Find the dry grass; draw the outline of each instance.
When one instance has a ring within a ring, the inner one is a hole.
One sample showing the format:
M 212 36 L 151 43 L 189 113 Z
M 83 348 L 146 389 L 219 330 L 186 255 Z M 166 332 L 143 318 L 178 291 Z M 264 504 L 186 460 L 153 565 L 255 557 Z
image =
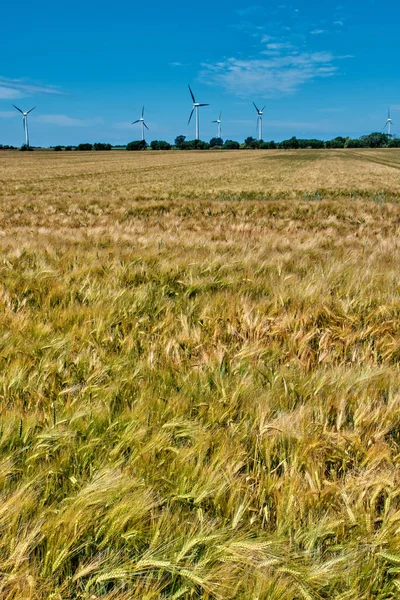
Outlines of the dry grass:
M 0 597 L 5 600 L 141 599 L 350 600 L 399 598 L 400 588 L 400 317 L 399 281 L 400 247 L 400 151 L 343 151 L 187 153 L 0 154 L 1 283 L 0 344 Z

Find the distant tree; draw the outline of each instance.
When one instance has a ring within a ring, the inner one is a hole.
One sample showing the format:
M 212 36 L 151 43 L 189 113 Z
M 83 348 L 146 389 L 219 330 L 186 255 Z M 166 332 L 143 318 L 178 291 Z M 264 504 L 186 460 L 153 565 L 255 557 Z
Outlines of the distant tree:
M 236 141 L 232 140 L 226 140 L 223 146 L 223 148 L 231 150 L 235 150 L 240 148 L 240 144 Z
M 345 147 L 348 148 L 359 148 L 364 147 L 364 146 L 363 142 L 359 139 L 355 139 L 347 138 L 346 140 Z
M 90 151 L 93 149 L 93 145 L 89 143 L 80 143 L 76 148 L 77 151 Z
M 154 150 L 170 150 L 172 145 L 165 141 L 161 141 L 155 140 L 151 142 L 150 147 Z
M 325 143 L 326 148 L 345 148 L 346 138 L 339 136 L 330 140 Z
M 132 141 L 126 145 L 126 150 L 131 151 L 139 151 L 144 150 L 147 148 L 147 144 L 145 140 L 140 140 L 136 141 Z
M 393 138 L 389 140 L 388 145 L 389 148 L 399 148 L 400 146 L 400 138 L 394 137 Z
M 262 149 L 276 149 L 276 144 L 274 141 L 266 142 L 268 141 L 263 141 L 259 144 L 259 148 Z
M 360 141 L 364 144 L 362 145 L 366 147 L 375 148 L 384 147 L 388 145 L 389 138 L 388 134 L 383 133 L 379 132 L 375 132 L 368 135 L 361 136 Z
M 96 143 L 93 145 L 93 149 L 96 151 L 111 151 L 112 147 L 113 146 L 109 143 Z
M 54 146 L 54 151 L 58 151 L 56 152 L 62 151 L 62 149 L 61 145 L 58 145 Z
M 208 143 L 201 140 L 191 140 L 187 141 L 184 141 L 179 147 L 179 149 L 184 150 L 204 150 L 209 149 L 210 145 Z
M 299 147 L 299 143 L 296 137 L 294 135 L 293 137 L 287 140 L 283 140 L 279 145 L 280 148 L 287 149 L 296 149 Z
M 222 147 L 224 142 L 223 143 L 223 139 L 218 137 L 212 137 L 209 143 L 210 147 Z
M 175 146 L 178 148 L 185 142 L 186 138 L 186 136 L 182 135 L 178 135 L 175 139 Z
M 28 145 L 24 144 L 20 147 L 20 151 L 33 151 L 33 148 L 30 146 L 26 146 Z
M 245 147 L 252 149 L 256 149 L 260 147 L 261 142 L 250 136 L 244 140 Z
M 72 151 L 72 146 L 69 145 L 65 147 L 65 151 Z
M 324 141 L 312 138 L 313 139 L 299 139 L 297 140 L 298 144 L 297 148 L 306 149 L 320 149 L 325 147 L 325 145 Z

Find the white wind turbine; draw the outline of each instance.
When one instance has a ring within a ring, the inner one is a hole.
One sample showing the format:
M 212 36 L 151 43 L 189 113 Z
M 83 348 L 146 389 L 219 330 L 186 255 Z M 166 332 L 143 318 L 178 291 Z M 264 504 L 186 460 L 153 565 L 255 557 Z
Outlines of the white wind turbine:
M 390 116 L 390 106 L 388 109 L 388 117 L 384 127 L 384 130 L 387 126 L 388 130 L 388 135 L 390 139 L 391 134 L 391 130 L 392 120 Z
M 196 102 L 194 95 L 190 87 L 190 85 L 188 85 L 189 89 L 193 102 L 193 107 L 189 117 L 188 124 L 189 125 L 193 115 L 194 110 L 196 113 L 196 140 L 199 140 L 199 107 L 208 106 L 210 105 L 208 104 L 204 104 Z
M 25 112 L 21 110 L 21 109 L 14 105 L 12 106 L 17 109 L 23 116 L 23 125 L 25 133 L 25 143 L 27 148 L 29 148 L 29 139 L 28 124 L 27 115 L 35 109 L 36 107 L 31 108 L 29 111 Z
M 139 119 L 132 123 L 132 124 L 141 123 L 142 135 L 142 140 L 145 140 L 144 129 L 145 127 L 148 131 L 149 129 L 144 120 L 144 107 L 143 105 L 142 110 L 141 116 Z
M 212 123 L 217 123 L 217 137 L 220 138 L 221 138 L 221 121 L 222 111 L 221 111 L 217 120 L 212 121 Z
M 254 101 L 253 104 L 257 112 L 258 118 L 257 118 L 258 138 L 260 142 L 263 138 L 262 137 L 263 134 L 262 129 L 262 118 L 263 112 L 266 106 L 266 104 L 261 110 L 255 105 Z

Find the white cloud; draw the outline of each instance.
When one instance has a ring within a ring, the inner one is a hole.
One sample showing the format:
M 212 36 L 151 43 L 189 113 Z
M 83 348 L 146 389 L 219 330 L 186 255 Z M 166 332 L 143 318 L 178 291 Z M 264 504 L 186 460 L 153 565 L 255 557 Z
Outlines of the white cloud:
M 325 31 L 321 29 L 315 29 L 311 31 L 310 30 L 310 34 L 315 35 L 319 35 L 325 33 Z
M 264 12 L 264 8 L 262 6 L 258 5 L 251 5 L 249 6 L 241 9 L 237 9 L 236 12 L 239 16 L 246 16 L 257 15 L 263 12 Z
M 0 99 L 17 99 L 23 97 L 23 94 L 19 91 L 15 89 L 7 87 L 3 87 L 1 84 L 1 80 L 0 83 Z
M 337 107 L 334 107 L 330 108 L 322 108 L 318 109 L 318 112 L 329 113 L 336 113 L 341 112 L 344 110 L 341 108 Z
M 86 120 L 77 118 L 73 118 L 66 115 L 58 114 L 41 114 L 36 117 L 35 120 L 40 122 L 59 126 L 64 127 L 88 127 L 99 124 L 103 124 L 103 119 L 99 118 L 91 119 Z
M 40 93 L 51 94 L 63 94 L 61 91 L 52 86 L 48 86 L 36 83 L 31 83 L 22 79 L 11 79 L 0 76 L 0 98 L 7 99 L 14 98 L 20 98 L 29 96 Z
M 344 22 L 343 24 L 343 21 L 339 20 L 337 20 L 333 22 L 333 24 L 339 26 L 343 26 Z
M 333 62 L 338 58 L 329 52 L 297 52 L 294 48 L 287 52 L 286 49 L 278 50 L 280 52 L 277 56 L 243 59 L 232 57 L 214 64 L 207 63 L 203 64 L 200 78 L 204 83 L 212 85 L 219 85 L 228 92 L 243 97 L 247 97 L 257 93 L 269 97 L 296 92 L 298 88 L 307 82 L 320 78 L 330 77 L 336 74 L 339 68 Z
M 18 113 L 15 111 L 0 111 L 0 118 L 12 118 L 18 116 Z

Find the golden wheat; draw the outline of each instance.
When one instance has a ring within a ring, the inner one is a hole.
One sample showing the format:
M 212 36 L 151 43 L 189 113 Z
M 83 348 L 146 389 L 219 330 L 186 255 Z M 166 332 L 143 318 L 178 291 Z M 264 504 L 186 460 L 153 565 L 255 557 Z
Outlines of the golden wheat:
M 400 285 L 398 275 L 400 260 L 400 151 L 301 151 L 93 153 L 1 153 L 0 416 L 0 596 L 6 600 L 157 599 L 386 599 L 399 597 L 400 540 L 399 446 L 400 442 Z

